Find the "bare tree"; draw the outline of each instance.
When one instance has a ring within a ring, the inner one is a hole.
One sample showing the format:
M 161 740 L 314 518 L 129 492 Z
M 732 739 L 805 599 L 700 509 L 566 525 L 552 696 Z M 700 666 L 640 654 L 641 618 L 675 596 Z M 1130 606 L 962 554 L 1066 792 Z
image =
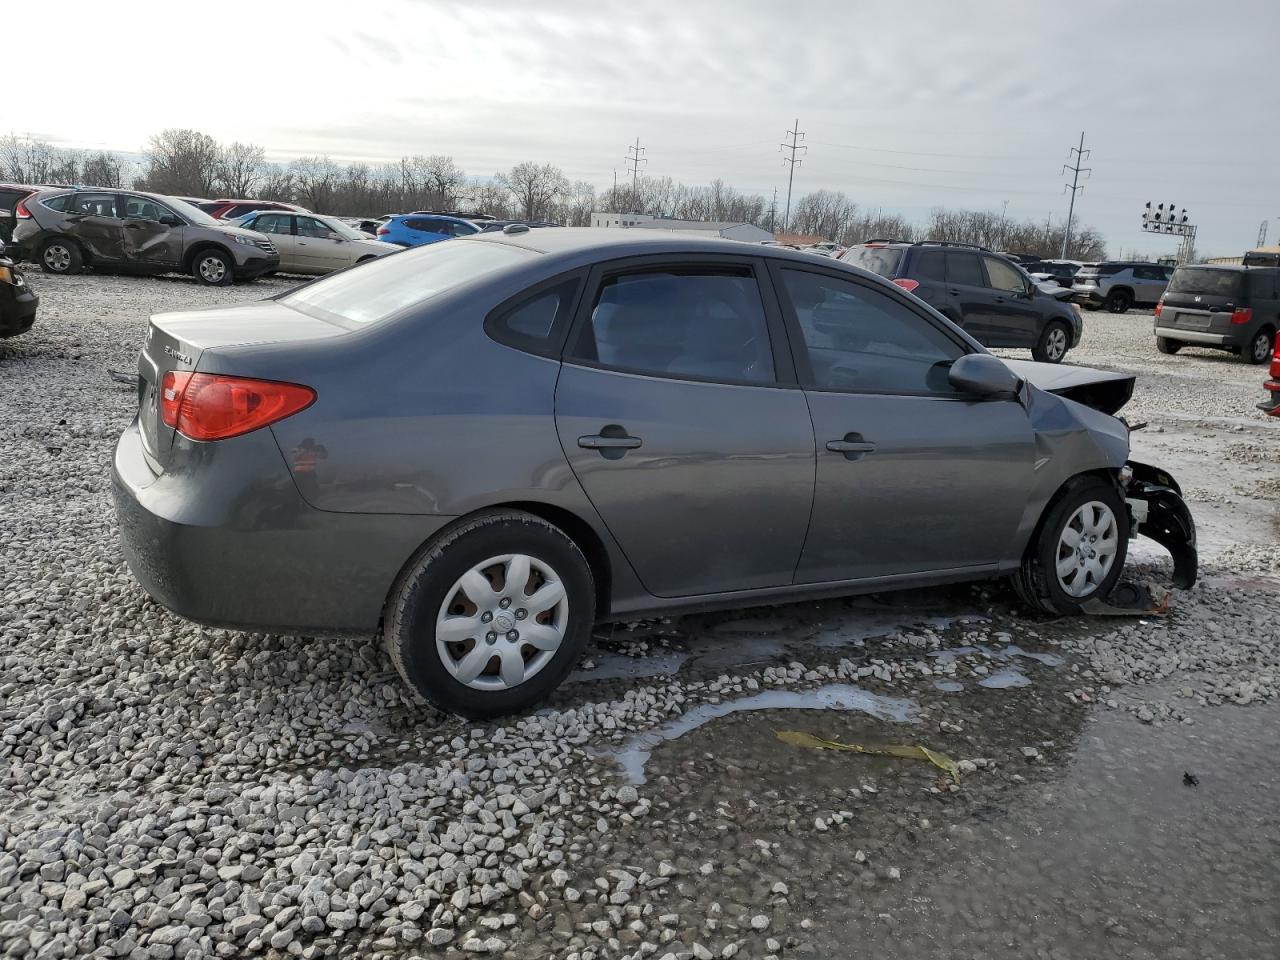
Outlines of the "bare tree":
M 496 180 L 509 191 L 521 218 L 528 220 L 546 219 L 550 212 L 550 208 L 557 199 L 569 191 L 569 184 L 561 170 L 553 165 L 525 162 L 515 166 L 508 173 L 497 175 Z
M 470 195 L 472 208 L 475 212 L 487 214 L 500 219 L 511 219 L 511 196 L 507 188 L 498 182 L 476 179 L 471 182 L 468 191 Z
M 461 189 L 465 182 L 465 173 L 454 162 L 452 157 L 443 155 L 433 155 L 428 157 L 422 167 L 428 200 L 433 209 L 445 210 L 457 207 Z
M 263 179 L 266 166 L 266 157 L 264 148 L 253 144 L 247 144 L 236 141 L 221 150 L 217 170 L 217 179 L 218 189 L 233 198 L 252 198 Z
M 294 179 L 292 173 L 283 165 L 276 163 L 269 163 L 264 168 L 262 180 L 258 192 L 262 198 L 282 200 L 292 198 L 294 191 Z
M 146 169 L 139 183 L 141 188 L 164 194 L 210 196 L 218 179 L 222 151 L 217 142 L 205 133 L 185 128 L 168 128 L 151 137 L 147 148 L 144 152 Z

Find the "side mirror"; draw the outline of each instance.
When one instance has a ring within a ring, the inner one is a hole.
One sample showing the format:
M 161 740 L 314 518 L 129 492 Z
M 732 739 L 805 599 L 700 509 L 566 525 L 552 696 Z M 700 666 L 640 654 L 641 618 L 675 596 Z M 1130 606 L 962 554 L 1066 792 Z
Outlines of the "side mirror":
M 177 217 L 172 215 L 161 216 L 159 223 L 171 227 L 184 225 L 184 221 Z
M 1013 397 L 1021 385 L 1022 380 L 1000 360 L 989 354 L 976 353 L 963 356 L 953 363 L 948 374 L 949 383 L 962 392 L 980 397 Z
M 328 231 L 325 238 L 335 241 L 342 242 L 345 238 L 333 231 Z

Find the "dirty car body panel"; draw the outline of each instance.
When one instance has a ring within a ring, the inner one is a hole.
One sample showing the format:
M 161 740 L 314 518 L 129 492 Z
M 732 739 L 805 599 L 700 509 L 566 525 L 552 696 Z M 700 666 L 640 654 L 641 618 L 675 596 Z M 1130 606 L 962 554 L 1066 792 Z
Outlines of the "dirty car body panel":
M 1128 427 L 1110 414 L 1132 379 L 1044 365 L 1060 379 L 1046 390 L 1035 385 L 1042 364 L 1020 364 L 1018 391 L 1002 397 L 929 396 L 930 384 L 946 384 L 948 358 L 986 353 L 972 338 L 898 287 L 858 268 L 781 249 L 750 249 L 734 242 L 568 229 L 482 236 L 408 251 L 329 277 L 262 303 L 153 317 L 139 362 L 139 413 L 116 447 L 114 489 L 126 559 L 149 593 L 185 617 L 225 626 L 346 633 L 375 631 L 397 577 L 441 529 L 485 509 L 517 507 L 565 529 L 590 559 L 598 591 L 597 617 L 742 605 L 987 577 L 1016 570 L 1046 507 L 1072 476 L 1102 474 L 1150 505 L 1140 529 L 1175 550 L 1194 553 L 1194 533 L 1175 486 L 1127 466 Z M 229 440 L 194 441 L 161 418 L 170 373 L 304 384 L 316 397 L 301 411 Z M 925 370 L 893 343 L 840 338 L 847 302 L 829 292 L 833 284 L 933 338 L 945 357 Z M 757 327 L 720 355 L 734 310 L 749 310 Z M 699 324 L 679 329 L 673 297 L 698 290 Z M 826 299 L 797 293 L 796 280 L 826 284 Z M 893 391 L 898 374 L 921 377 L 911 390 Z M 874 358 L 866 369 L 850 367 L 851 350 Z M 869 370 L 879 386 L 856 381 Z

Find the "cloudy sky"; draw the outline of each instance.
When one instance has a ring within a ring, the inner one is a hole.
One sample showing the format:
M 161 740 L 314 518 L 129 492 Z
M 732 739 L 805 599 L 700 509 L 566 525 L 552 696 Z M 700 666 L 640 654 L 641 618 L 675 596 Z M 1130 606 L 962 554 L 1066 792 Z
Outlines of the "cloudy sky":
M 488 175 L 524 160 L 548 161 L 601 187 L 624 175 L 626 147 L 640 137 L 650 174 L 700 184 L 720 176 L 742 190 L 785 196 L 787 174 L 777 146 L 796 117 L 810 147 L 794 183 L 796 194 L 823 187 L 843 190 L 859 204 L 922 218 L 933 205 L 1001 210 L 1016 218 L 1066 218 L 1061 167 L 1083 129 L 1093 173 L 1077 203 L 1077 217 L 1105 232 L 1111 252 L 1171 253 L 1177 242 L 1138 231 L 1143 202 L 1175 202 L 1199 224 L 1202 253 L 1236 253 L 1254 244 L 1260 221 L 1271 219 L 1270 240 L 1280 240 L 1280 112 L 1276 105 L 1280 1 L 1142 2 L 685 0 L 681 3 L 601 0 L 220 0 L 216 26 L 189 4 L 160 0 L 115 0 L 111 7 L 115 52 L 77 44 L 9 43 L 4 75 L 39 79 L 39 95 L 8 98 L 0 125 L 64 144 L 138 151 L 154 130 L 190 126 L 222 139 L 261 143 L 275 159 L 325 152 L 337 160 L 383 160 L 416 153 L 449 153 L 469 174 Z M 94 23 L 103 15 L 101 0 L 63 0 L 62 23 Z

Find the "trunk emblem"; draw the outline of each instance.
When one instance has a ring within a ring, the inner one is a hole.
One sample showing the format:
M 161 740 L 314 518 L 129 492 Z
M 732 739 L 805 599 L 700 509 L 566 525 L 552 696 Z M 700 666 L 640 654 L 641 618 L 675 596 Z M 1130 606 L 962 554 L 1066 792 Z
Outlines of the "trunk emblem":
M 164 348 L 164 353 L 169 356 L 179 361 L 190 365 L 192 361 L 191 357 L 178 351 L 167 345 Z
M 1202 297 L 1200 296 L 1195 296 L 1193 301 L 1198 303 L 1202 301 Z

